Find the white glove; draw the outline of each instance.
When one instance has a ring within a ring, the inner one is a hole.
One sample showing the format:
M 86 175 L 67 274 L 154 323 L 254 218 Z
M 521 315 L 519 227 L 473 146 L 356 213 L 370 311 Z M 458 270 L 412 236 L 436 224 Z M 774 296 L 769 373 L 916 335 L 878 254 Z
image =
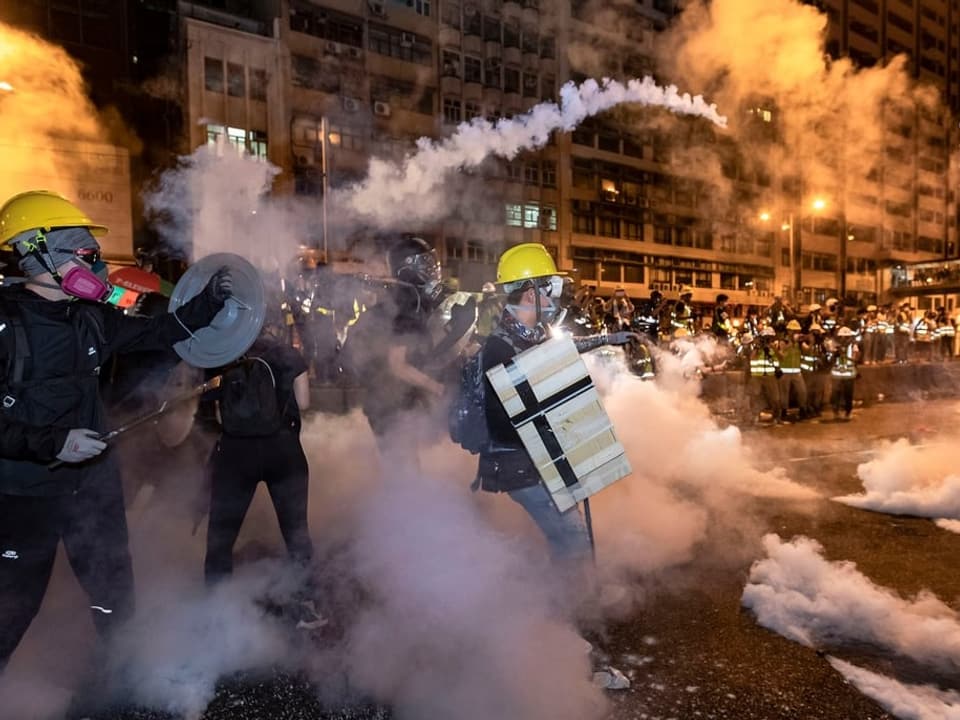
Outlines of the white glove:
M 99 455 L 106 448 L 106 444 L 98 439 L 99 435 L 95 430 L 81 429 L 70 429 L 63 447 L 56 457 L 61 461 L 67 463 L 81 463 Z

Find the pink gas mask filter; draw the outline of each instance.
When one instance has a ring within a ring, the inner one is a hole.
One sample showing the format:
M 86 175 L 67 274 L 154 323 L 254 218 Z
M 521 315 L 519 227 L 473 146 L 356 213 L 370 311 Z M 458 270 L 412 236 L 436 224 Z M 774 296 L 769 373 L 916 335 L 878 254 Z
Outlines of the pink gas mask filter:
M 91 270 L 76 264 L 63 274 L 60 284 L 62 290 L 67 294 L 79 299 L 104 303 L 121 307 L 128 307 L 134 304 L 137 293 L 110 284 L 101 278 Z

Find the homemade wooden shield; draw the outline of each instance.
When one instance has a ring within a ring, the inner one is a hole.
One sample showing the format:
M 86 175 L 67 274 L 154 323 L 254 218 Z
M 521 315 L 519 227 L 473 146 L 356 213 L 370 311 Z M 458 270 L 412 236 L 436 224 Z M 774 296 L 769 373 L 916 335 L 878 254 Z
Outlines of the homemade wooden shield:
M 531 457 L 558 510 L 563 512 L 629 474 L 632 470 L 585 366 L 572 340 L 557 337 L 517 355 L 508 362 L 489 370 L 487 376 Z

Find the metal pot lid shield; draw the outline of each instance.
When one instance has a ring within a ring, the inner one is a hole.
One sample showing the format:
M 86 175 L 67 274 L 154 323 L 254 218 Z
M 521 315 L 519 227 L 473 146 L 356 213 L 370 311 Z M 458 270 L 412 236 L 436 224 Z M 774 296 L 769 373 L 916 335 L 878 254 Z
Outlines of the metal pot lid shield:
M 204 368 L 221 367 L 234 361 L 247 351 L 259 335 L 264 321 L 266 307 L 265 294 L 260 275 L 256 268 L 241 256 L 231 253 L 216 253 L 203 258 L 190 267 L 174 288 L 169 305 L 172 312 L 203 291 L 210 278 L 221 267 L 226 266 L 230 269 L 233 281 L 233 295 L 209 325 L 194 332 L 193 336 L 174 345 L 174 349 L 183 360 L 194 367 Z

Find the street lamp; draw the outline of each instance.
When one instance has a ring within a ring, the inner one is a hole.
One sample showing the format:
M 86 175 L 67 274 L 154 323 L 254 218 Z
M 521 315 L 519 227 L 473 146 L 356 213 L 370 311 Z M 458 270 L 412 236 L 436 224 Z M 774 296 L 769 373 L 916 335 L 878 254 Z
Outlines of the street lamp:
M 0 91 L 10 93 L 12 93 L 14 90 L 13 86 L 8 82 L 4 81 L 0 81 Z

